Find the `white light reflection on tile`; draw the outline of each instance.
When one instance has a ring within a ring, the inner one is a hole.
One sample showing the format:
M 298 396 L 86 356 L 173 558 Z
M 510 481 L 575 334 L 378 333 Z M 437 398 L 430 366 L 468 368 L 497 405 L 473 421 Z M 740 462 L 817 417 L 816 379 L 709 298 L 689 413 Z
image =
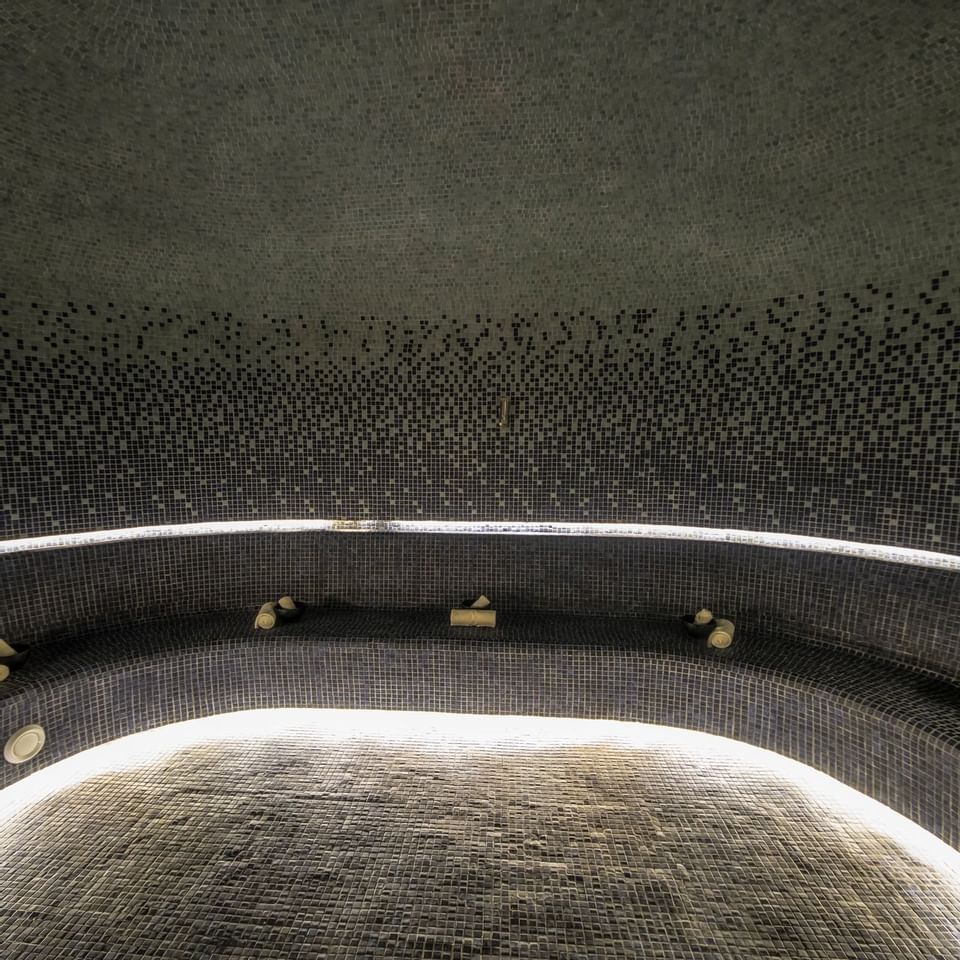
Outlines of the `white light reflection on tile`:
M 472 535 L 558 536 L 693 540 L 816 552 L 940 569 L 960 571 L 960 556 L 910 548 L 773 532 L 650 524 L 463 521 L 352 520 L 299 519 L 291 520 L 231 521 L 121 528 L 0 541 L 0 555 L 137 540 L 231 534 L 301 532 Z
M 815 769 L 765 749 L 703 732 L 631 722 L 586 719 L 362 710 L 272 709 L 222 714 L 169 725 L 121 738 L 57 762 L 0 791 L 0 805 L 5 821 L 28 811 L 31 804 L 89 778 L 130 770 L 198 744 L 257 739 L 263 737 L 293 739 L 308 729 L 330 738 L 416 745 L 416 749 L 461 754 L 468 763 L 470 747 L 496 748 L 507 753 L 593 745 L 639 751 L 663 749 L 682 753 L 692 764 L 717 760 L 779 780 L 804 792 L 809 801 L 848 821 L 853 829 L 868 829 L 885 835 L 900 845 L 904 852 L 939 872 L 946 881 L 960 888 L 960 853 L 902 815 Z

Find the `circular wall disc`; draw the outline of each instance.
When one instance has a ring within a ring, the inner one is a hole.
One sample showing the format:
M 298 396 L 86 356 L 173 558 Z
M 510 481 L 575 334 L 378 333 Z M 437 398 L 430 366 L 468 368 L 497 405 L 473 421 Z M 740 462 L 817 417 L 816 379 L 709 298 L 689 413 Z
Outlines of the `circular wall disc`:
M 42 727 L 36 723 L 21 728 L 11 735 L 4 746 L 4 758 L 11 763 L 21 763 L 31 759 L 37 755 L 43 747 L 45 742 L 45 733 Z

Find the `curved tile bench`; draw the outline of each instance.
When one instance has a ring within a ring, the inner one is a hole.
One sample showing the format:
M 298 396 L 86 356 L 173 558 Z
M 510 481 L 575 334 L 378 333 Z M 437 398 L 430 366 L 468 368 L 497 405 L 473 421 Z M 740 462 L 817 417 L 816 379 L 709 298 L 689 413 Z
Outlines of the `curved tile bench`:
M 960 570 L 932 568 L 859 557 L 713 541 L 596 537 L 294 532 L 252 532 L 142 539 L 0 555 L 0 635 L 13 642 L 43 641 L 60 632 L 140 621 L 171 614 L 257 607 L 267 598 L 289 593 L 312 604 L 380 608 L 443 608 L 482 586 L 501 611 L 537 609 L 573 615 L 620 616 L 666 620 L 705 604 L 743 626 L 758 628 L 776 622 L 790 636 L 864 652 L 960 682 Z
M 734 738 L 782 753 L 822 770 L 899 811 L 954 846 L 960 845 L 960 689 L 944 680 L 839 651 L 744 630 L 727 656 L 711 653 L 679 634 L 677 626 L 633 620 L 515 614 L 496 632 L 449 630 L 441 613 L 311 610 L 298 623 L 264 635 L 250 630 L 250 611 L 177 618 L 94 631 L 36 645 L 28 665 L 0 687 L 0 737 L 29 722 L 42 722 L 49 737 L 44 753 L 26 764 L 2 766 L 2 786 L 66 756 L 108 740 L 159 725 L 227 711 L 271 707 L 365 708 L 606 718 L 681 726 Z

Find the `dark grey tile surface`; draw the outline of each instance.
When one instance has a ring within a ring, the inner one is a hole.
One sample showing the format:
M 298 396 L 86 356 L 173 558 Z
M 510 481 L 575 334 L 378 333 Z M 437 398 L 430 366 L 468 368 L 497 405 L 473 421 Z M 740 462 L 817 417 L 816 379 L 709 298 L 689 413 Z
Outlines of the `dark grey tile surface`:
M 956 573 L 852 558 L 719 543 L 558 537 L 312 534 L 231 535 L 132 542 L 0 557 L 0 637 L 27 642 L 85 627 L 241 606 L 253 613 L 263 601 L 289 593 L 316 605 L 387 609 L 446 608 L 486 592 L 503 613 L 533 610 L 579 615 L 622 615 L 669 620 L 705 605 L 743 626 L 758 627 L 777 636 L 819 641 L 960 679 L 960 647 L 955 626 L 960 620 L 960 578 Z
M 170 754 L 148 750 L 130 767 L 71 785 L 0 825 L 0 922 L 5 927 L 4 955 L 22 960 L 145 958 L 442 958 L 491 957 L 588 958 L 874 960 L 953 960 L 960 900 L 956 874 L 934 870 L 888 833 L 754 756 L 729 753 L 718 743 L 589 743 L 549 725 L 517 723 L 507 732 L 478 717 L 468 732 L 384 716 L 378 734 L 337 729 L 323 715 L 270 724 L 253 739 L 206 737 Z
M 947 0 L 921 4 L 840 2 L 594 3 L 354 3 L 347 9 L 285 0 L 264 10 L 182 5 L 174 9 L 16 0 L 0 16 L 0 99 L 10 136 L 0 161 L 4 205 L 0 220 L 0 371 L 9 387 L 0 468 L 0 536 L 203 519 L 306 516 L 625 520 L 779 530 L 960 551 L 956 304 L 960 11 Z M 495 426 L 497 397 L 512 398 L 512 429 L 502 438 Z
M 315 309 L 282 315 L 182 313 L 161 304 L 31 301 L 14 289 L 0 304 L 0 366 L 9 385 L 0 505 L 3 536 L 161 523 L 284 517 L 626 521 L 782 531 L 950 551 L 960 550 L 960 450 L 957 384 L 960 380 L 960 336 L 955 320 L 956 280 L 938 266 L 897 284 L 806 292 L 747 306 L 733 303 L 660 310 L 629 307 L 608 313 L 438 316 L 415 322 L 395 314 L 378 321 L 324 320 Z M 510 397 L 510 430 L 502 436 L 496 425 L 499 396 Z
M 678 626 L 621 618 L 571 618 L 540 613 L 507 617 L 495 631 L 450 629 L 442 612 L 308 611 L 299 623 L 265 634 L 251 630 L 249 612 L 238 611 L 97 630 L 37 646 L 28 665 L 0 686 L 0 731 L 12 731 L 27 723 L 42 722 L 50 738 L 42 755 L 26 764 L 0 767 L 0 786 L 82 749 L 161 724 L 233 710 L 275 707 L 323 707 L 604 718 L 664 724 L 728 736 L 798 759 L 880 800 L 955 846 L 960 845 L 960 699 L 957 684 L 796 641 L 778 643 L 758 631 L 744 629 L 727 655 L 717 655 L 682 635 Z
M 3 13 L 0 101 L 9 135 L 0 162 L 4 204 L 0 227 L 0 271 L 32 298 L 107 300 L 259 313 L 313 306 L 333 317 L 386 317 L 598 311 L 601 316 L 643 305 L 720 303 L 810 293 L 828 284 L 886 283 L 919 263 L 922 271 L 958 254 L 957 86 L 960 81 L 960 14 L 953 0 L 877 0 L 867 9 L 861 0 L 675 0 L 669 4 L 620 0 L 571 4 L 562 0 L 319 3 L 285 0 L 265 6 L 7 0 Z
M 166 522 L 283 517 L 618 520 L 776 530 L 960 552 L 957 155 L 960 13 L 953 2 L 678 4 L 463 3 L 164 7 L 15 1 L 0 12 L 0 98 L 7 135 L 0 156 L 0 420 L 0 537 Z M 957 679 L 956 576 L 855 561 L 686 544 L 271 539 L 180 541 L 5 560 L 0 625 L 7 638 L 46 640 L 30 670 L 0 686 L 4 730 L 42 716 L 52 734 L 49 758 L 156 723 L 232 708 L 290 703 L 647 718 L 732 735 L 808 761 L 882 799 L 955 844 L 960 817 L 954 685 L 827 649 L 839 645 Z M 742 625 L 734 656 L 717 663 L 675 648 L 665 622 L 638 653 L 634 627 L 573 618 L 543 634 L 549 611 L 665 617 L 707 602 Z M 405 617 L 343 614 L 338 628 L 356 639 L 254 638 L 244 632 L 259 600 L 289 590 L 318 603 L 411 608 Z M 534 610 L 528 629 L 457 643 L 433 635 L 413 610 L 447 605 L 475 589 L 490 590 L 505 614 Z M 223 607 L 243 615 L 144 627 L 140 618 Z M 511 430 L 496 430 L 497 398 L 511 397 Z
M 355 2 L 348 7 L 284 0 L 269 7 L 12 1 L 0 14 L 0 101 L 9 135 L 0 159 L 0 371 L 7 387 L 0 475 L 0 536 L 161 522 L 281 516 L 634 520 L 790 531 L 960 551 L 957 298 L 959 12 L 956 4 L 803 0 L 634 3 Z M 502 438 L 495 427 L 497 397 L 512 398 L 512 429 Z

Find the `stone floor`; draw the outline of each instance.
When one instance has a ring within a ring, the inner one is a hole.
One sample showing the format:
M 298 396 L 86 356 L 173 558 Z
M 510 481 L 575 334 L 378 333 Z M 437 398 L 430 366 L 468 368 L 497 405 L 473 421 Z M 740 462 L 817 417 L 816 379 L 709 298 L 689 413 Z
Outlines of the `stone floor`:
M 883 829 L 858 809 L 855 794 L 816 775 L 806 781 L 793 775 L 806 769 L 750 747 L 699 734 L 612 722 L 324 711 L 270 711 L 177 725 L 91 751 L 73 766 L 82 772 L 39 799 L 23 800 L 32 777 L 0 794 L 6 819 L 0 828 L 0 955 L 4 958 L 351 958 L 358 957 L 723 958 L 771 958 L 956 960 L 960 955 L 960 873 L 947 857 L 939 867 L 910 848 L 895 826 Z M 110 750 L 126 742 L 125 760 Z

